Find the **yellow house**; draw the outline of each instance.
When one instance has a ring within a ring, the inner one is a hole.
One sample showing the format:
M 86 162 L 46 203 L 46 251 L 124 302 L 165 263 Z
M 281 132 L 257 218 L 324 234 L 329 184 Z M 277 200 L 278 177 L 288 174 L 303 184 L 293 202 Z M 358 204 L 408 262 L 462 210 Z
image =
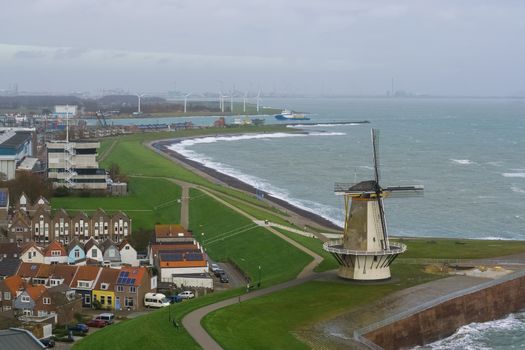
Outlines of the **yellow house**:
M 117 269 L 107 268 L 103 268 L 101 273 L 95 286 L 92 292 L 92 296 L 93 300 L 100 302 L 101 308 L 109 310 L 115 310 L 115 285 L 120 271 Z

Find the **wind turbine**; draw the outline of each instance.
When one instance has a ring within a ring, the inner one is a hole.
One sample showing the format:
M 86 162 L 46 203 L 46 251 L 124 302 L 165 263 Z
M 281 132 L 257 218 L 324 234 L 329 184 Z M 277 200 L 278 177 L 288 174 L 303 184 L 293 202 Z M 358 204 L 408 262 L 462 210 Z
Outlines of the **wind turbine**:
M 230 111 L 233 115 L 233 90 L 230 96 Z
M 257 113 L 259 113 L 260 107 L 260 97 L 261 91 L 259 90 L 257 95 L 256 98 L 256 107 Z
M 247 92 L 245 92 L 243 99 L 243 112 L 246 113 L 246 104 Z
M 143 94 L 138 94 L 137 92 L 136 96 L 138 97 L 138 109 L 137 114 L 141 114 L 141 98 L 145 96 L 144 92 Z
M 220 100 L 221 104 L 221 112 L 224 113 L 225 107 L 224 98 L 227 98 L 228 96 L 223 94 L 221 90 Z
M 191 93 L 189 93 L 185 95 L 184 100 L 184 113 L 188 112 L 187 111 L 187 98 L 191 95 L 193 94 Z

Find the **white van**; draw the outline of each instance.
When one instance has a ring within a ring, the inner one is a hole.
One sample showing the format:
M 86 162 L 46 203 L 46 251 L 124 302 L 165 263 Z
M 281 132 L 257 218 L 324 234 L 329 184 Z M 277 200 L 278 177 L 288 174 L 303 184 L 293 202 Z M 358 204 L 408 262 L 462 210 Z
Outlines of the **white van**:
M 144 305 L 147 307 L 157 307 L 155 308 L 165 307 L 170 305 L 169 301 L 164 294 L 158 293 L 146 293 L 145 296 L 144 301 Z
M 107 325 L 109 325 L 113 323 L 114 319 L 114 314 L 112 313 L 102 313 L 100 314 L 93 319 L 100 320 L 101 320 L 105 321 Z

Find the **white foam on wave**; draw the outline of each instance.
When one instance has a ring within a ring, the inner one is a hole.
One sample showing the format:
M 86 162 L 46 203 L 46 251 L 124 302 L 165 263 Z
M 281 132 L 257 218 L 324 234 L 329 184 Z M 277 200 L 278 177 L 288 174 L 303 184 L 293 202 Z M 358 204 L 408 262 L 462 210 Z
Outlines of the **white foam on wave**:
M 525 173 L 502 173 L 502 176 L 509 178 L 525 178 Z
M 512 185 L 511 190 L 516 193 L 525 194 L 525 189 L 519 188 L 521 187 L 513 186 Z
M 347 134 L 338 132 L 311 132 L 304 134 L 274 133 L 270 134 L 259 134 L 228 136 L 214 136 L 183 140 L 177 143 L 168 146 L 168 148 L 178 153 L 191 160 L 222 173 L 233 177 L 241 181 L 264 191 L 279 199 L 283 200 L 297 207 L 314 213 L 321 216 L 337 225 L 342 226 L 343 222 L 339 219 L 343 216 L 340 212 L 329 206 L 314 201 L 297 199 L 292 197 L 288 191 L 273 185 L 267 181 L 256 176 L 246 174 L 226 164 L 217 161 L 203 154 L 194 151 L 188 148 L 197 144 L 210 144 L 223 141 L 227 142 L 254 139 L 266 140 L 274 138 L 293 137 L 324 136 L 342 136 Z
M 514 339 L 507 336 L 509 332 L 515 332 L 522 333 L 525 329 L 525 325 L 522 314 L 511 314 L 507 318 L 481 323 L 472 323 L 459 328 L 456 333 L 449 337 L 433 343 L 423 346 L 419 346 L 414 349 L 450 350 L 476 350 L 493 349 L 492 343 L 494 337 L 500 337 L 505 338 L 506 344 L 513 348 L 521 348 L 520 345 L 523 345 L 523 338 L 518 338 Z
M 364 125 L 361 123 L 339 123 L 336 122 L 332 123 L 325 123 L 311 124 L 307 124 L 299 125 L 301 124 L 292 125 L 288 125 L 285 127 L 292 128 L 301 128 L 324 127 L 332 127 L 353 126 L 357 126 Z
M 449 159 L 453 162 L 457 164 L 464 165 L 470 165 L 475 163 L 470 160 L 466 159 Z

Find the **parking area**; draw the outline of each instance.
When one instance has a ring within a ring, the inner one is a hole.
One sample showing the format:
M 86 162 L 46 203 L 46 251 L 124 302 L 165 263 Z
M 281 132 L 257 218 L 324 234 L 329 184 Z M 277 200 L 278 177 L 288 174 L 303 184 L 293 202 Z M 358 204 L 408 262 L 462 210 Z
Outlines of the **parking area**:
M 229 282 L 227 283 L 221 283 L 220 278 L 212 273 L 214 280 L 214 289 L 218 291 L 236 288 L 240 287 L 245 286 L 248 282 L 243 275 L 236 267 L 231 264 L 227 263 L 217 263 L 219 266 L 225 273 L 228 278 Z

